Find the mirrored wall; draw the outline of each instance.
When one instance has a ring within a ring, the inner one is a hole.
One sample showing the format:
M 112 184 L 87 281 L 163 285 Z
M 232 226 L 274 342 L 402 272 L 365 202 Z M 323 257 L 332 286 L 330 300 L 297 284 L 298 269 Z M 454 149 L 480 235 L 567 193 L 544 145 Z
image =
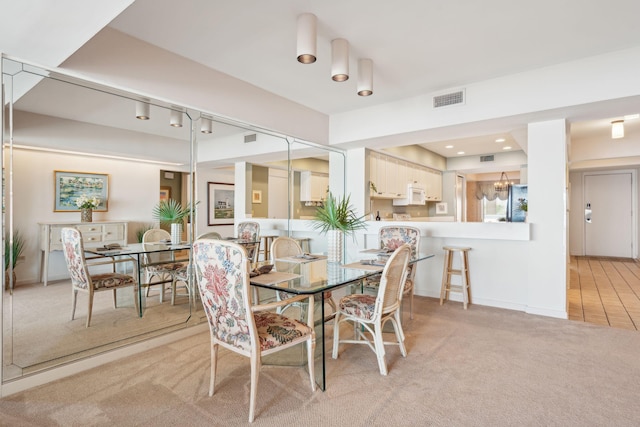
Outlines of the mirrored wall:
M 96 228 L 94 246 L 115 240 L 125 245 L 137 243 L 145 230 L 159 226 L 151 211 L 162 198 L 172 198 L 184 204 L 197 201 L 196 209 L 183 231 L 188 240 L 206 231 L 217 231 L 224 236 L 234 236 L 234 221 L 243 217 L 274 218 L 284 221 L 283 234 L 294 233 L 292 222 L 310 218 L 327 188 L 330 177 L 344 186 L 344 155 L 338 150 L 331 150 L 251 126 L 136 94 L 99 85 L 3 58 L 2 71 L 4 90 L 3 162 L 3 227 L 8 245 L 5 260 L 11 260 L 2 297 L 3 353 L 2 380 L 9 381 L 116 348 L 206 322 L 198 299 L 180 295 L 172 305 L 168 296 L 161 302 L 157 286 L 143 289 L 141 317 L 136 311 L 131 289 L 117 291 L 117 309 L 109 292 L 96 293 L 90 327 L 85 326 L 88 304 L 87 295 L 79 294 L 75 320 L 71 320 L 72 294 L 68 270 L 56 236 L 50 234 L 61 225 L 82 225 L 78 207 L 64 205 L 55 177 L 61 174 L 77 178 L 90 177 L 100 179 L 106 184 L 103 205 L 94 211 L 90 228 Z M 242 197 L 234 218 L 216 218 L 210 199 L 210 183 L 228 185 Z M 252 172 L 248 182 L 236 185 L 237 168 Z M 16 239 L 24 243 L 17 254 L 12 254 Z M 138 118 L 141 111 L 149 118 Z M 188 251 L 177 256 L 189 257 Z M 123 272 L 133 273 L 133 266 Z

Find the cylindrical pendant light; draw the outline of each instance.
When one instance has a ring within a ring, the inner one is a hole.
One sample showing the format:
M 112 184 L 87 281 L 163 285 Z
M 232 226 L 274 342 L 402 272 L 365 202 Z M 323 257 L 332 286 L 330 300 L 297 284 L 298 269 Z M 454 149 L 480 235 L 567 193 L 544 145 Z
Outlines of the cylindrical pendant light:
M 136 118 L 142 120 L 148 120 L 150 117 L 150 107 L 149 103 L 141 101 L 136 101 Z
M 202 119 L 201 128 L 201 133 L 207 134 L 211 134 L 212 132 L 212 120 L 208 118 L 203 117 Z
M 170 115 L 170 125 L 174 127 L 182 127 L 183 120 L 182 115 L 183 115 L 181 111 L 173 110 L 172 108 Z
M 624 120 L 618 120 L 610 122 L 612 126 L 611 131 L 611 135 L 612 139 L 617 139 L 622 138 L 625 136 L 624 127 Z
M 357 94 L 361 96 L 368 96 L 373 94 L 373 63 L 371 59 L 359 59 L 358 64 L 358 75 L 357 90 Z
M 345 81 L 349 79 L 349 45 L 347 40 L 343 39 L 334 39 L 332 42 L 332 78 L 334 81 L 341 82 Z
M 299 15 L 297 23 L 297 59 L 300 63 L 307 64 L 313 63 L 316 61 L 317 39 L 316 35 L 317 27 L 317 19 L 315 15 L 308 13 Z

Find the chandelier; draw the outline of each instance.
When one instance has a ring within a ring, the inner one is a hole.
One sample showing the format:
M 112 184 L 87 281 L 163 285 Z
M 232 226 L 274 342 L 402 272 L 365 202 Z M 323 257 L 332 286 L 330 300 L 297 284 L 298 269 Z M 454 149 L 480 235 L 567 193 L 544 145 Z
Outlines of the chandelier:
M 501 175 L 500 180 L 494 183 L 494 187 L 495 191 L 499 192 L 503 192 L 508 190 L 511 185 L 513 185 L 513 182 L 510 182 L 506 173 L 502 171 Z

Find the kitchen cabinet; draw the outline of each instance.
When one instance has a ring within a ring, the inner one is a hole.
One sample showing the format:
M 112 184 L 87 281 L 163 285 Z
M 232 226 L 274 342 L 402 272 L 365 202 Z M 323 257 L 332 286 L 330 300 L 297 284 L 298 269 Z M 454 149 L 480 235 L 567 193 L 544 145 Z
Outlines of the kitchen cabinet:
M 406 197 L 407 177 L 407 163 L 398 159 L 378 153 L 371 153 L 370 158 L 370 181 L 375 184 L 377 191 L 375 194 L 371 190 L 371 197 L 378 198 L 385 198 L 390 199 Z
M 439 171 L 428 169 L 426 169 L 426 184 L 425 188 L 426 192 L 426 201 L 442 201 L 442 173 Z
M 301 172 L 300 189 L 300 199 L 302 202 L 313 201 L 315 202 L 324 201 L 327 195 L 327 191 L 329 186 L 329 175 L 308 171 Z

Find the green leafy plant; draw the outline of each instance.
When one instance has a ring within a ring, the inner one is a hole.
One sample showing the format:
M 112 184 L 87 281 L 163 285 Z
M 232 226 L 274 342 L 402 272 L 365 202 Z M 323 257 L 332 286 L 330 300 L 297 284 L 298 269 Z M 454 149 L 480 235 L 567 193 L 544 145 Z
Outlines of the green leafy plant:
M 182 223 L 186 217 L 190 216 L 191 210 L 191 205 L 184 207 L 178 201 L 171 199 L 167 199 L 159 202 L 153 209 L 153 216 L 162 224 Z
M 314 229 L 318 230 L 322 233 L 326 233 L 330 230 L 339 230 L 343 232 L 347 235 L 352 234 L 358 230 L 368 228 L 363 216 L 359 218 L 355 213 L 350 203 L 350 196 L 343 196 L 339 198 L 335 197 L 330 191 L 323 206 L 317 208 L 315 214 L 313 225 Z
M 13 250 L 13 258 L 12 267 L 15 269 L 19 258 L 23 252 L 25 248 L 26 242 L 22 235 L 20 234 L 18 230 L 15 230 L 13 236 L 13 242 L 12 246 Z M 9 270 L 10 256 L 9 258 L 10 244 L 9 238 L 8 234 L 5 238 L 5 254 L 4 263 L 5 271 Z
M 143 235 L 144 237 L 145 232 L 156 227 L 152 224 L 143 224 L 142 227 L 136 230 L 136 236 L 138 243 L 142 243 Z

